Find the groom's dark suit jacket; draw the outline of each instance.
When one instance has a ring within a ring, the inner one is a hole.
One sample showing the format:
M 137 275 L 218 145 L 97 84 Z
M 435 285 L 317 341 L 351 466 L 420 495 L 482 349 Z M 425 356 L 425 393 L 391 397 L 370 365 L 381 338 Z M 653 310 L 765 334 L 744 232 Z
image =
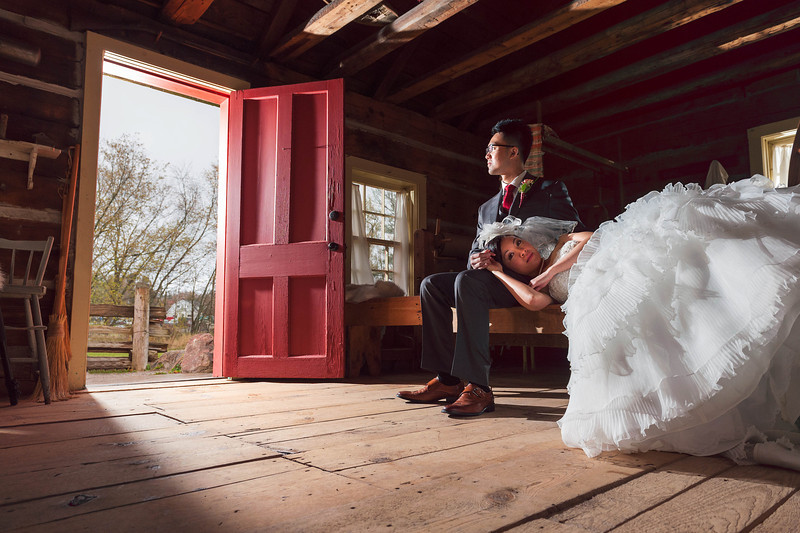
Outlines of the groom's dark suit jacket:
M 476 237 L 481 233 L 484 225 L 503 220 L 507 214 L 523 220 L 533 216 L 540 216 L 560 220 L 574 220 L 578 222 L 575 232 L 585 230 L 563 182 L 539 178 L 525 195 L 524 201 L 521 202 L 521 194 L 517 192 L 508 214 L 500 212 L 503 195 L 502 190 L 479 207 L 477 231 L 470 255 L 480 251 Z M 535 179 L 532 175 L 526 174 L 525 179 Z

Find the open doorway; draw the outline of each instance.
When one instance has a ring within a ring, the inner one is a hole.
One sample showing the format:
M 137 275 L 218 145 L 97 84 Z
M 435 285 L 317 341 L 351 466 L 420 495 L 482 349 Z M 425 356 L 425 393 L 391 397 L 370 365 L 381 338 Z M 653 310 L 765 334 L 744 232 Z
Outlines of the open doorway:
M 228 98 L 226 91 L 132 60 L 107 51 L 104 60 L 93 248 L 92 281 L 87 369 L 96 372 L 160 368 L 167 372 L 181 369 L 180 352 L 195 334 L 213 335 L 219 150 L 220 104 Z M 143 319 L 150 335 L 141 337 L 141 342 L 134 342 L 133 331 Z M 135 347 L 143 357 L 130 358 Z
M 92 287 L 92 262 L 94 242 L 95 211 L 98 199 L 97 178 L 101 160 L 100 122 L 104 73 L 113 72 L 116 78 L 136 83 L 143 87 L 155 87 L 159 90 L 219 106 L 217 135 L 220 140 L 217 159 L 219 176 L 225 176 L 226 160 L 227 100 L 231 90 L 247 88 L 246 82 L 232 78 L 94 34 L 88 33 L 87 39 L 86 69 L 82 142 L 83 159 L 81 163 L 76 231 L 76 249 L 72 315 L 72 358 L 69 371 L 70 389 L 80 389 L 85 385 L 87 361 L 88 320 Z M 220 182 L 217 219 L 224 220 L 224 184 Z M 138 106 L 139 111 L 146 114 L 149 110 L 144 106 Z

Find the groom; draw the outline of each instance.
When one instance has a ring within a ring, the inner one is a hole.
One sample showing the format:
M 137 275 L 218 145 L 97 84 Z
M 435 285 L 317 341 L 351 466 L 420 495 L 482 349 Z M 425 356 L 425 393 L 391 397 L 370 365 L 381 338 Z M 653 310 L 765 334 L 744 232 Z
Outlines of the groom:
M 494 125 L 485 156 L 489 175 L 500 177 L 500 191 L 479 208 L 476 238 L 472 246 L 467 271 L 433 274 L 423 280 L 420 288 L 422 315 L 422 368 L 438 374 L 420 390 L 399 392 L 397 396 L 413 403 L 436 403 L 445 398 L 448 403 L 442 411 L 452 416 L 474 416 L 494 411 L 494 397 L 489 385 L 490 356 L 489 351 L 489 309 L 519 306 L 513 296 L 495 276 L 485 268 L 491 255 L 490 251 L 479 249 L 477 239 L 484 225 L 499 221 L 509 215 L 525 220 L 533 215 L 562 220 L 580 220 L 563 182 L 535 178 L 523 169 L 532 145 L 532 132 L 524 121 L 505 119 Z M 452 332 L 452 307 L 456 308 L 458 330 L 454 340 Z

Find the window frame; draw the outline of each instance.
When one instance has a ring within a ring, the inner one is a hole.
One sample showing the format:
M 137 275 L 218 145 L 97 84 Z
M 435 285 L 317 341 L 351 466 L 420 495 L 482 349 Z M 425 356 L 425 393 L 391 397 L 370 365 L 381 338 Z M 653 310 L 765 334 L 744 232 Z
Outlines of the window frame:
M 408 286 L 413 292 L 414 282 L 413 240 L 416 229 L 426 229 L 426 175 L 394 167 L 353 156 L 347 156 L 345 161 L 346 175 L 346 245 L 349 250 L 352 245 L 351 204 L 353 182 L 391 190 L 406 190 L 411 193 L 410 236 L 410 247 L 408 271 L 409 273 Z M 345 280 L 350 281 L 350 260 L 345 262 Z M 379 244 L 384 241 L 376 240 Z
M 747 130 L 748 140 L 750 171 L 750 175 L 760 174 L 772 179 L 770 170 L 772 165 L 771 158 L 771 146 L 774 145 L 774 140 L 782 134 L 789 131 L 798 130 L 798 123 L 800 123 L 800 116 L 791 118 L 750 128 Z
M 368 183 L 364 180 L 358 180 L 359 184 L 391 193 L 404 192 L 410 192 L 407 187 L 393 187 L 388 184 L 377 184 L 371 181 Z M 366 236 L 367 244 L 389 248 L 393 248 L 393 255 L 397 250 L 400 241 L 377 238 Z M 370 214 L 380 216 L 383 220 L 385 229 L 385 222 L 391 215 L 368 210 L 366 198 L 366 190 L 359 192 L 362 199 L 362 209 L 366 216 Z M 387 279 L 387 274 L 391 272 L 393 274 L 394 270 L 389 269 L 388 260 L 377 272 L 384 272 L 384 279 Z M 411 191 L 412 205 L 414 201 L 414 193 Z M 397 231 L 396 227 L 394 233 L 396 238 Z M 377 270 L 373 268 L 373 273 Z M 353 184 L 357 183 L 354 179 Z M 396 201 L 395 203 L 395 211 L 396 209 Z

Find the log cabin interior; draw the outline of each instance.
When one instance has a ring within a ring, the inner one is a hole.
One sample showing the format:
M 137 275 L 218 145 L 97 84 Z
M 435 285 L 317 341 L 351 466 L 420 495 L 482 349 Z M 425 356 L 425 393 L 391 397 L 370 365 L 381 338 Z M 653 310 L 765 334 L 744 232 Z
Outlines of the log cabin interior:
M 486 174 L 483 152 L 493 124 L 501 118 L 521 118 L 542 128 L 544 140 L 538 162 L 545 177 L 564 181 L 583 220 L 592 228 L 618 215 L 630 201 L 673 182 L 705 184 L 711 163 L 718 160 L 733 182 L 761 172 L 784 186 L 798 183 L 800 168 L 796 154 L 782 179 L 770 156 L 775 133 L 790 145 L 800 118 L 800 3 L 790 0 L 551 0 L 536 2 L 509 0 L 95 0 L 52 1 L 0 0 L 0 239 L 29 241 L 56 238 L 44 276 L 41 312 L 45 323 L 56 307 L 57 285 L 63 283 L 70 333 L 69 389 L 80 392 L 86 385 L 86 346 L 102 64 L 109 57 L 150 74 L 150 66 L 202 82 L 225 107 L 229 91 L 343 80 L 341 147 L 349 182 L 376 173 L 417 187 L 412 228 L 427 231 L 428 244 L 412 243 L 423 252 L 432 252 L 437 235 L 439 262 L 417 260 L 411 283 L 438 269 L 458 269 L 465 259 L 450 249 L 473 238 L 477 207 L 497 190 L 497 182 Z M 472 530 L 504 530 L 533 525 L 601 493 L 614 502 L 609 490 L 635 479 L 662 479 L 676 458 L 669 454 L 644 454 L 639 457 L 618 457 L 595 471 L 586 490 L 558 492 L 558 498 L 510 514 L 511 518 L 478 521 Z M 776 473 L 731 476 L 738 483 L 782 485 L 759 503 L 763 512 L 735 530 L 784 523 L 778 508 L 797 500 L 798 479 L 775 481 Z M 35 362 L 11 365 L 25 392 L 31 392 L 39 376 Z M 47 423 L 80 418 L 67 402 L 59 403 L 49 415 L 25 419 Z M 386 526 L 393 481 L 380 488 L 382 508 L 365 523 Z M 75 187 L 70 246 L 65 251 L 60 243 L 71 186 Z M 530 380 L 513 384 L 535 397 L 564 386 Z M 499 485 L 489 497 L 495 509 L 523 496 Z M 715 462 L 684 470 L 713 479 L 731 465 Z M 318 529 L 321 523 L 287 513 L 287 522 Z M 21 499 L 5 499 L 0 505 L 21 505 L 42 495 L 26 491 Z M 616 524 L 632 524 L 646 515 L 643 506 Z M 350 191 L 346 190 L 338 196 L 348 220 Z M 52 439 L 30 441 L 20 438 L 14 446 L 52 444 Z M 309 406 L 316 395 L 309 386 L 299 394 Z M 359 393 L 371 401 L 389 393 L 383 390 Z M 332 341 L 342 343 L 345 325 L 340 321 Z M 288 382 L 280 384 L 289 394 L 303 387 Z M 161 421 L 146 426 L 151 431 L 168 431 Z M 21 312 L 10 310 L 5 321 L 19 321 Z M 240 463 L 264 459 L 242 452 Z M 574 514 L 545 525 L 554 527 L 578 516 Z M 180 395 L 163 399 L 164 405 L 178 405 Z M 149 394 L 147 387 L 131 387 L 139 397 Z M 404 381 L 384 376 L 393 389 Z M 373 471 L 355 461 L 348 468 Z M 226 391 L 224 379 L 209 385 Z M 108 385 L 108 397 L 123 392 Z M 245 427 L 230 427 L 227 433 L 245 432 Z M 319 466 L 312 456 L 301 464 Z M 66 275 L 59 281 L 60 257 Z M 349 221 L 342 239 L 349 244 Z M 123 412 L 101 407 L 113 417 Z M 692 501 L 684 491 L 676 501 Z M 140 420 L 157 416 L 143 410 Z M 295 453 L 287 447 L 275 457 Z M 555 419 L 545 419 L 552 434 Z

